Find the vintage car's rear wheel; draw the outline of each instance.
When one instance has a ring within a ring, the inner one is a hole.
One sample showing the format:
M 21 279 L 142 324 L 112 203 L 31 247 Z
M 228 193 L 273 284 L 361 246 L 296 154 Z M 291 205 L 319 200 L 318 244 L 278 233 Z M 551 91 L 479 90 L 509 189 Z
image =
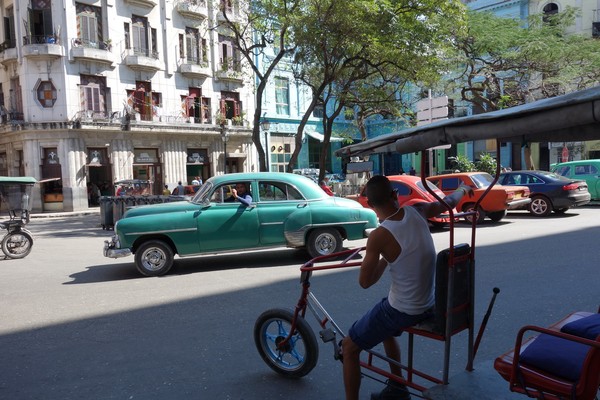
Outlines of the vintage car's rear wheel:
M 503 210 L 501 211 L 492 212 L 488 213 L 488 217 L 494 222 L 498 222 L 504 218 L 507 214 L 507 210 Z
M 341 251 L 342 247 L 343 239 L 339 231 L 333 228 L 326 228 L 322 229 L 316 229 L 309 234 L 308 241 L 306 245 L 307 250 L 310 256 L 313 258 L 330 254 Z
M 136 267 L 140 273 L 146 276 L 160 276 L 166 274 L 172 267 L 174 255 L 170 246 L 164 242 L 159 240 L 151 240 L 140 245 L 136 251 L 135 256 L 135 261 Z
M 541 196 L 534 196 L 529 206 L 529 212 L 535 216 L 544 217 L 550 214 L 552 210 L 552 205 L 548 198 Z

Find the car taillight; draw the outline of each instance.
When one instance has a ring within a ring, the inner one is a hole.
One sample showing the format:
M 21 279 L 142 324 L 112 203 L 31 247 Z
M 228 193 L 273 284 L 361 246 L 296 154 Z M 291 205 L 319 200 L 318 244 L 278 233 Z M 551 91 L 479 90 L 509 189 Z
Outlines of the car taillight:
M 573 184 L 566 185 L 562 187 L 563 190 L 568 191 L 574 190 L 578 190 L 579 186 L 579 184 L 577 183 L 571 183 Z

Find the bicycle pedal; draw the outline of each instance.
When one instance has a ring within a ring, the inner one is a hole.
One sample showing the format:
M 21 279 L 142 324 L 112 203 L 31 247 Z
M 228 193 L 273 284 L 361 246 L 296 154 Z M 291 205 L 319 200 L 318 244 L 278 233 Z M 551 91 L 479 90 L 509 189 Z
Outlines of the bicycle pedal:
M 319 334 L 324 343 L 331 342 L 329 341 L 334 341 L 336 337 L 335 332 L 331 329 L 324 329 L 319 332 Z

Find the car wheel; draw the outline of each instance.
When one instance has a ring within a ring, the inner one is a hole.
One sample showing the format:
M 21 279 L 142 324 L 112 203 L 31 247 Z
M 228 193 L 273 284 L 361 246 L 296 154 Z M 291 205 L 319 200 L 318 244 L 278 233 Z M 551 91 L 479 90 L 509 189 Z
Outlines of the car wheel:
M 507 212 L 506 210 L 501 210 L 503 211 L 492 212 L 488 213 L 488 217 L 494 222 L 498 222 L 500 221 L 506 216 Z
M 342 249 L 342 244 L 343 240 L 339 231 L 333 228 L 327 228 L 323 229 L 317 229 L 311 232 L 308 237 L 307 250 L 310 256 L 313 258 L 320 256 L 328 255 L 333 253 L 338 252 Z
M 135 254 L 135 263 L 136 267 L 140 273 L 146 276 L 160 276 L 166 274 L 172 267 L 174 255 L 173 251 L 169 245 L 162 241 L 158 240 L 151 240 L 140 245 Z
M 564 207 L 566 208 L 553 209 L 554 213 L 561 215 L 565 213 L 569 210 L 569 207 Z
M 552 206 L 549 200 L 542 196 L 534 196 L 529 206 L 529 212 L 535 216 L 540 217 L 544 217 L 550 214 L 552 210 Z
M 486 215 L 484 210 L 480 207 L 478 207 L 477 214 L 476 213 L 477 223 L 482 223 L 485 219 Z M 475 203 L 468 203 L 463 206 L 463 212 L 470 212 L 474 210 Z M 473 215 L 469 215 L 464 217 L 467 222 L 472 223 L 472 221 Z

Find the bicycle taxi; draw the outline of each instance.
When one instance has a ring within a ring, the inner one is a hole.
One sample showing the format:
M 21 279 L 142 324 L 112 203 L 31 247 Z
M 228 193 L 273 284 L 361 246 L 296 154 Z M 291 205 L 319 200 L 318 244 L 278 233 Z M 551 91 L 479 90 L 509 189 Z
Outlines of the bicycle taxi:
M 32 191 L 33 187 L 38 181 L 32 177 L 0 177 L 0 195 L 2 206 L 2 211 L 8 213 L 9 219 L 4 221 L 0 222 L 0 228 L 7 231 L 2 239 L 1 244 L 2 251 L 7 258 L 17 259 L 26 257 L 31 251 L 33 244 L 33 238 L 31 233 L 25 227 L 30 219 L 30 214 L 32 206 Z
M 474 326 L 474 295 L 477 218 L 472 218 L 470 243 L 455 244 L 454 223 L 456 215 L 449 206 L 449 247 L 438 254 L 436 272 L 435 315 L 430 321 L 408 329 L 408 361 L 404 366 L 376 351 L 365 351 L 361 360 L 362 375 L 382 381 L 388 379 L 406 385 L 413 396 L 431 399 L 503 399 L 510 395 L 552 400 L 572 399 L 583 400 L 597 399 L 600 382 L 600 311 L 575 311 L 549 327 L 526 325 L 518 332 L 514 348 L 494 360 L 494 375 L 498 374 L 508 383 L 499 394 L 485 387 L 475 388 L 464 386 L 464 379 L 454 388 L 448 377 L 452 337 L 461 332 L 467 331 L 467 371 L 475 376 L 473 361 L 499 289 L 495 288 L 477 335 Z M 590 89 L 503 110 L 472 116 L 447 120 L 382 136 L 340 149 L 337 156 L 360 156 L 389 152 L 407 153 L 422 152 L 421 161 L 422 180 L 425 181 L 425 153 L 431 149 L 474 140 L 495 139 L 497 155 L 503 142 L 531 143 L 600 140 L 600 86 Z M 334 358 L 341 359 L 339 345 L 346 333 L 311 291 L 311 276 L 320 271 L 361 266 L 360 255 L 364 248 L 346 250 L 329 256 L 317 257 L 300 267 L 301 295 L 294 308 L 273 308 L 262 313 L 254 325 L 254 339 L 258 352 L 268 366 L 281 375 L 297 378 L 307 375 L 316 365 L 319 351 L 316 337 L 306 318 L 312 313 L 320 327 L 319 338 L 333 347 Z M 415 335 L 444 342 L 444 357 L 441 377 L 432 376 L 416 369 L 413 363 Z M 387 369 L 387 363 L 395 363 L 405 372 L 402 377 L 390 374 Z M 495 179 L 488 192 L 499 178 L 500 165 L 498 161 Z M 537 336 L 525 338 L 526 332 L 536 332 Z

